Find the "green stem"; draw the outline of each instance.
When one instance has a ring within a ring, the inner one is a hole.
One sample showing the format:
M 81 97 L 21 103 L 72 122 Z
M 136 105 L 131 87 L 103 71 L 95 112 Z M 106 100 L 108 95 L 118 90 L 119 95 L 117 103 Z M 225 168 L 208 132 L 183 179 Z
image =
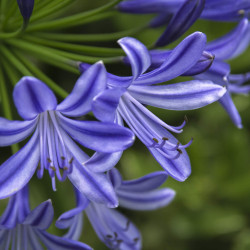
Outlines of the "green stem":
M 34 73 L 34 75 L 44 82 L 57 94 L 61 97 L 64 98 L 68 96 L 68 93 L 63 89 L 59 86 L 51 79 L 45 74 L 35 65 L 31 62 L 19 51 L 15 49 L 14 50 L 14 51 L 17 56 L 25 65 L 30 71 Z
M 27 35 L 23 38 L 33 43 L 38 43 L 49 47 L 53 47 L 66 50 L 83 53 L 87 55 L 110 56 L 119 56 L 124 55 L 124 53 L 122 49 L 110 48 L 99 47 L 93 46 L 80 45 L 76 44 L 71 44 L 57 41 L 53 41 L 46 39 L 40 38 L 33 35 Z
M 24 75 L 32 76 L 31 72 L 14 56 L 16 55 L 13 55 L 11 51 L 7 49 L 4 45 L 1 45 L 0 48 L 2 53 L 8 61 Z
M 4 116 L 5 117 L 10 120 L 14 119 L 12 117 L 11 107 L 9 97 L 6 86 L 6 83 L 3 74 L 3 72 L 1 64 L 0 65 L 0 90 L 2 103 Z M 19 145 L 15 144 L 11 146 L 13 154 L 18 151 L 18 146 Z
M 2 63 L 6 73 L 11 82 L 14 87 L 17 82 L 18 82 L 21 77 L 16 70 L 17 69 L 13 67 L 7 60 L 3 60 Z
M 89 42 L 96 41 L 94 42 L 105 41 L 112 41 L 126 36 L 130 36 L 137 33 L 141 31 L 147 27 L 148 26 L 144 25 L 129 30 L 112 33 L 94 34 L 73 34 L 65 33 L 34 33 L 33 35 L 48 39 L 55 40 L 64 41 L 64 42 L 68 41 L 73 42 Z
M 13 32 L 7 33 L 0 33 L 0 39 L 8 39 L 19 36 L 21 34 L 25 31 L 28 25 L 28 19 L 27 21 L 25 20 L 24 19 L 22 26 L 17 30 Z
M 57 28 L 66 28 L 82 24 L 86 18 L 92 17 L 113 7 L 118 4 L 121 0 L 113 0 L 113 1 L 105 5 L 100 7 L 93 10 L 88 11 L 70 16 L 61 18 L 56 20 L 50 21 L 45 22 L 32 25 L 30 25 L 27 31 L 32 32 L 46 29 L 47 30 Z
M 12 45 L 25 51 L 27 51 L 36 56 L 43 61 L 47 63 L 58 67 L 71 72 L 74 73 L 79 74 L 79 72 L 77 62 L 71 60 L 65 57 L 60 55 L 57 50 L 42 46 L 23 41 L 19 39 L 10 39 L 12 40 L 7 40 L 8 43 Z

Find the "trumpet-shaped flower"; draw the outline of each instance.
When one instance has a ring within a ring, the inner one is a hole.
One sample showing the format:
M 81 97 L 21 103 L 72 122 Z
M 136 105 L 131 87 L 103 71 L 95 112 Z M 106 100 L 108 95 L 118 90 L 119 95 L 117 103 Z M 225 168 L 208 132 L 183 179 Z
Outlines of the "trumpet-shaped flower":
M 61 215 L 55 225 L 60 228 L 76 227 L 76 220 L 79 221 L 79 214 L 84 211 L 101 241 L 105 243 L 110 249 L 119 249 L 123 250 L 128 249 L 135 249 L 133 250 L 141 249 L 141 237 L 140 233 L 134 224 L 123 215 L 115 209 L 111 209 L 103 205 L 91 202 L 76 190 L 77 207 Z M 108 172 L 108 176 L 114 186 L 116 192 L 119 199 L 120 206 L 126 208 L 134 210 L 140 210 L 142 211 L 158 209 L 167 205 L 173 200 L 175 193 L 172 189 L 166 188 L 158 189 L 168 176 L 165 172 L 157 172 L 149 174 L 141 178 L 129 181 L 123 181 L 121 176 L 117 169 L 113 169 Z
M 0 121 L 0 145 L 5 146 L 13 144 L 23 140 L 34 131 L 32 136 L 26 145 L 0 166 L 0 198 L 4 198 L 16 193 L 30 180 L 37 168 L 37 176 L 41 179 L 46 169 L 52 180 L 52 185 L 54 190 L 56 189 L 55 180 L 63 181 L 68 177 L 75 187 L 85 194 L 91 200 L 108 204 L 110 206 L 117 206 L 117 201 L 112 186 L 104 174 L 100 170 L 97 174 L 89 167 L 82 165 L 86 158 L 85 154 L 74 142 L 71 138 L 83 146 L 99 152 L 111 153 L 123 150 L 132 145 L 134 138 L 133 132 L 123 127 L 113 123 L 104 123 L 96 121 L 86 121 L 69 119 L 67 116 L 76 117 L 83 115 L 90 111 L 91 107 L 92 98 L 106 87 L 106 72 L 102 63 L 96 63 L 83 74 L 79 78 L 71 94 L 62 102 L 58 105 L 55 97 L 53 93 L 44 83 L 37 79 L 32 77 L 25 77 L 20 80 L 15 87 L 13 95 L 15 104 L 19 114 L 26 121 L 10 121 L 2 118 Z
M 51 224 L 54 216 L 54 212 L 52 204 L 50 200 L 44 202 L 31 211 L 29 206 L 28 187 L 26 186 L 10 198 L 8 205 L 0 219 L 0 249 L 24 249 L 22 250 L 34 249 L 39 250 L 44 249 L 42 245 L 46 246 L 46 249 L 53 250 L 57 249 L 66 250 L 70 250 L 74 249 L 79 250 L 90 250 L 92 248 L 85 244 L 69 238 L 60 237 L 47 233 L 46 231 Z
M 175 78 L 189 71 L 195 71 L 195 67 L 200 67 L 200 59 L 204 54 L 204 50 L 206 43 L 206 38 L 204 34 L 197 32 L 184 39 L 181 43 L 166 56 L 165 61 L 160 66 L 153 70 L 146 72 L 151 65 L 151 58 L 149 53 L 145 46 L 137 40 L 133 38 L 122 38 L 119 43 L 125 52 L 131 65 L 133 76 L 129 77 L 119 77 L 108 73 L 108 84 L 107 89 L 95 97 L 92 106 L 93 111 L 96 117 L 103 121 L 114 121 L 115 117 L 122 117 L 135 134 L 146 146 L 160 164 L 167 172 L 171 176 L 177 180 L 184 181 L 190 174 L 191 170 L 189 158 L 184 148 L 190 146 L 191 141 L 185 145 L 181 145 L 173 135 L 169 131 L 176 133 L 181 133 L 185 123 L 178 127 L 170 126 L 151 113 L 144 105 L 148 105 L 171 110 L 188 110 L 200 108 L 213 102 L 222 97 L 226 90 L 222 87 L 212 83 L 211 81 L 201 81 L 197 80 L 164 85 L 155 85 Z M 80 64 L 81 70 L 85 70 L 90 65 Z

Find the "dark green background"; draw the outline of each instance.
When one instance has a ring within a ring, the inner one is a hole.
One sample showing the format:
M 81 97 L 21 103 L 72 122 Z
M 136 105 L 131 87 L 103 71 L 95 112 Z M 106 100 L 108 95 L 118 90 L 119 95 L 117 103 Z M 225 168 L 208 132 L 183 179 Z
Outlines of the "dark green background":
M 226 250 L 245 250 L 250 249 L 250 117 L 249 113 L 250 103 L 249 96 L 234 96 L 233 99 L 242 117 L 244 127 L 241 131 L 233 125 L 226 113 L 218 103 L 211 104 L 203 109 L 185 112 L 175 112 L 149 108 L 170 125 L 177 125 L 182 123 L 184 115 L 188 116 L 189 121 L 182 134 L 175 136 L 183 143 L 187 143 L 192 136 L 195 140 L 187 150 L 192 164 L 192 174 L 184 184 L 169 178 L 164 186 L 173 188 L 177 193 L 175 200 L 168 207 L 150 212 L 143 212 L 123 211 L 138 227 L 141 231 L 143 239 L 143 249 L 147 250 L 158 249 L 181 250 L 215 250 L 219 249 Z M 56 216 L 73 207 L 74 205 L 73 193 L 69 182 L 57 183 L 58 189 L 57 193 L 51 192 L 50 179 L 46 176 L 42 181 L 34 177 L 31 184 L 31 202 L 33 207 L 42 201 L 52 197 Z M 136 178 L 153 171 L 162 169 L 150 154 L 142 143 L 137 140 L 134 146 L 125 152 L 117 167 L 123 174 L 125 179 Z M 118 13 L 115 17 L 74 29 L 83 33 L 92 33 L 116 31 L 127 29 L 149 21 L 151 16 L 139 16 L 127 15 Z M 209 41 L 224 34 L 236 24 L 222 24 L 206 21 L 198 21 L 187 34 L 196 31 L 201 31 L 206 33 Z M 50 67 L 44 68 L 58 84 L 60 84 L 70 91 L 77 77 Z M 106 249 L 96 236 L 86 218 L 84 224 L 84 229 L 81 240 L 89 244 L 95 249 Z M 250 49 L 238 58 L 231 62 L 232 72 L 237 73 L 250 71 Z M 135 36 L 147 45 L 152 44 L 164 29 L 160 29 L 144 31 Z M 110 65 L 108 69 L 122 75 L 128 74 L 129 69 L 119 66 Z M 85 10 L 92 7 L 97 3 L 94 1 L 79 1 Z M 8 157 L 10 150 L 1 148 L 2 161 Z M 52 227 L 49 232 L 61 234 L 62 232 Z M 105 46 L 117 46 L 116 43 L 104 43 Z M 108 1 L 97 1 L 99 5 Z

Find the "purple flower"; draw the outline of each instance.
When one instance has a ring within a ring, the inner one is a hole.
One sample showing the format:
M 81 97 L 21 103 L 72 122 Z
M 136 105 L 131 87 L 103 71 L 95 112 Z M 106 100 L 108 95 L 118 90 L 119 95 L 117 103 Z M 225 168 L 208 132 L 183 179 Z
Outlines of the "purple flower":
M 91 110 L 91 106 L 92 98 L 106 87 L 106 72 L 102 63 L 97 63 L 88 69 L 85 73 L 81 75 L 71 93 L 65 100 L 58 105 L 56 98 L 51 90 L 41 81 L 33 77 L 25 77 L 20 80 L 15 87 L 13 95 L 15 104 L 19 115 L 26 121 L 10 121 L 3 118 L 0 119 L 0 146 L 5 146 L 13 144 L 23 140 L 27 137 L 34 131 L 33 135 L 25 146 L 0 166 L 0 198 L 5 198 L 15 193 L 23 187 L 31 178 L 36 170 L 38 178 L 42 178 L 45 170 L 47 170 L 52 180 L 53 189 L 56 189 L 55 180 L 63 181 L 68 177 L 73 184 L 79 191 L 84 193 L 89 199 L 98 202 L 105 203 L 110 206 L 117 206 L 117 200 L 113 188 L 111 184 L 103 173 L 99 172 L 95 172 L 89 167 L 82 164 L 86 159 L 86 155 L 76 144 L 71 138 L 83 146 L 99 152 L 107 153 L 111 153 L 123 150 L 132 145 L 134 138 L 133 133 L 129 130 L 116 124 L 93 121 L 86 121 L 69 119 L 65 116 L 78 117 L 87 113 Z
M 249 74 L 242 74 L 234 75 L 230 73 L 230 68 L 229 64 L 225 63 L 224 60 L 228 60 L 238 56 L 246 49 L 249 43 L 250 39 L 250 30 L 249 21 L 246 19 L 242 19 L 239 23 L 236 28 L 229 33 L 214 41 L 207 44 L 206 49 L 212 52 L 215 56 L 215 60 L 210 68 L 205 72 L 194 77 L 197 79 L 208 80 L 214 81 L 213 82 L 222 86 L 226 86 L 227 92 L 219 101 L 222 106 L 226 111 L 235 125 L 239 128 L 242 128 L 241 118 L 235 106 L 231 97 L 231 93 L 242 94 L 246 94 L 250 93 L 250 85 L 242 85 L 249 80 Z
M 164 46 L 176 40 L 190 28 L 197 19 L 206 19 L 218 21 L 239 21 L 243 18 L 250 18 L 250 5 L 249 1 L 243 0 L 197 0 L 125 0 L 118 4 L 118 9 L 121 11 L 136 14 L 158 13 L 157 17 L 152 20 L 150 24 L 151 27 L 155 27 L 163 25 L 167 25 L 166 29 L 155 44 L 157 46 Z
M 28 21 L 30 18 L 31 17 L 34 6 L 34 0 L 17 0 L 17 1 L 19 8 L 20 11 L 23 17 L 24 21 Z
M 104 205 L 98 204 L 90 201 L 76 190 L 77 207 L 61 215 L 56 224 L 60 228 L 76 227 L 76 217 L 79 222 L 79 213 L 84 210 L 93 227 L 101 241 L 105 243 L 110 249 L 141 249 L 141 238 L 140 233 L 133 223 L 115 209 L 108 208 Z M 173 200 L 175 193 L 172 189 L 167 188 L 157 189 L 166 181 L 167 175 L 165 172 L 157 172 L 149 174 L 141 178 L 129 181 L 123 181 L 121 176 L 117 169 L 113 169 L 108 172 L 108 176 L 114 186 L 116 192 L 119 199 L 120 206 L 126 208 L 134 210 L 154 210 L 166 206 Z
M 67 238 L 55 236 L 46 232 L 53 220 L 54 212 L 52 204 L 50 200 L 44 202 L 31 211 L 29 206 L 28 187 L 26 186 L 10 198 L 8 205 L 0 219 L 0 248 L 3 249 L 24 249 L 35 249 L 37 250 L 44 249 L 41 243 L 48 249 L 52 250 L 56 249 L 67 250 L 75 249 L 80 250 L 89 250 L 92 248 L 83 243 Z
M 226 90 L 223 87 L 216 85 L 209 81 L 201 81 L 197 80 L 164 85 L 155 85 L 175 78 L 198 67 L 200 58 L 204 56 L 204 50 L 206 42 L 206 38 L 204 34 L 197 32 L 184 39 L 165 59 L 164 63 L 152 71 L 146 72 L 151 64 L 151 58 L 149 53 L 145 46 L 135 39 L 127 37 L 120 40 L 119 43 L 126 53 L 131 65 L 133 77 L 119 77 L 108 73 L 108 88 L 95 97 L 92 106 L 93 112 L 98 119 L 105 121 L 113 121 L 118 117 L 123 118 L 134 133 L 146 146 L 160 164 L 167 172 L 171 176 L 177 180 L 184 181 L 190 174 L 191 170 L 189 158 L 184 148 L 190 146 L 191 141 L 185 145 L 181 145 L 178 141 L 168 130 L 175 133 L 181 133 L 185 123 L 178 127 L 170 126 L 151 113 L 144 105 L 148 105 L 171 110 L 188 110 L 200 108 L 213 102 L 222 97 Z M 81 70 L 85 70 L 89 66 L 85 64 L 80 64 Z
M 199 60 L 200 62 L 193 68 L 183 75 L 194 75 L 194 78 L 202 80 L 210 80 L 216 84 L 227 87 L 227 93 L 221 98 L 219 100 L 220 103 L 227 112 L 234 123 L 238 128 L 242 128 L 241 118 L 233 102 L 231 97 L 231 93 L 242 94 L 248 94 L 250 91 L 250 87 L 243 84 L 249 80 L 249 74 L 244 74 L 232 75 L 230 72 L 230 66 L 223 60 L 228 60 L 236 57 L 245 51 L 248 45 L 250 40 L 250 30 L 249 21 L 246 19 L 242 19 L 234 30 L 223 36 L 222 37 L 211 42 L 206 45 L 206 51 L 203 57 Z M 152 63 L 150 67 L 154 69 L 160 66 L 164 63 L 165 59 L 172 51 L 170 50 L 154 50 L 150 52 Z M 211 52 L 215 59 L 209 64 L 209 56 L 211 59 Z M 201 72 L 202 69 L 206 70 L 205 72 Z M 212 65 L 210 68 L 211 63 Z

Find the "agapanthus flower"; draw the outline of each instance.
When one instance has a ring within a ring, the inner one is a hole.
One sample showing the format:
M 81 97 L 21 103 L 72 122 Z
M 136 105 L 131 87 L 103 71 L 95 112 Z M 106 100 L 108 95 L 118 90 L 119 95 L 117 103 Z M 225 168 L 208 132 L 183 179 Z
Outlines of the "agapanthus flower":
M 220 38 L 208 43 L 207 44 L 205 49 L 214 55 L 214 59 L 211 67 L 201 74 L 198 73 L 198 71 L 194 72 L 186 72 L 185 75 L 194 75 L 195 79 L 206 80 L 210 80 L 216 84 L 226 87 L 227 91 L 225 95 L 221 98 L 219 100 L 220 103 L 227 112 L 234 123 L 238 128 L 242 128 L 242 124 L 240 116 L 231 98 L 230 93 L 244 94 L 248 94 L 250 90 L 250 87 L 243 84 L 249 80 L 249 74 L 242 74 L 234 75 L 230 73 L 230 68 L 229 64 L 223 61 L 234 58 L 244 52 L 248 45 L 250 38 L 249 22 L 246 18 L 241 20 L 235 29 Z M 151 68 L 155 69 L 164 63 L 165 59 L 171 52 L 171 50 L 154 50 L 150 51 L 151 60 L 152 60 Z M 206 66 L 206 60 L 202 61 L 201 59 L 200 67 Z
M 201 81 L 197 80 L 157 86 L 155 84 L 164 82 L 175 78 L 194 68 L 197 64 L 200 67 L 198 62 L 203 55 L 206 42 L 206 38 L 204 34 L 197 32 L 184 39 L 165 59 L 164 63 L 154 70 L 145 73 L 151 64 L 150 54 L 144 45 L 137 40 L 129 37 L 119 40 L 119 43 L 127 55 L 131 65 L 133 76 L 129 77 L 121 77 L 110 74 L 108 76 L 107 89 L 102 92 L 95 97 L 92 106 L 93 112 L 97 118 L 103 121 L 114 121 L 115 117 L 122 117 L 138 138 L 144 143 L 155 158 L 167 172 L 170 175 L 177 180 L 183 181 L 189 176 L 191 171 L 190 162 L 187 154 L 185 148 L 190 145 L 191 141 L 185 145 L 181 145 L 178 141 L 168 130 L 175 133 L 181 133 L 185 123 L 176 127 L 168 125 L 153 114 L 144 105 L 148 105 L 171 110 L 189 110 L 199 108 L 209 104 L 219 99 L 226 91 L 223 87 L 216 85 L 209 81 Z M 85 70 L 90 65 L 84 64 L 80 65 L 81 70 Z
M 20 11 L 22 15 L 25 22 L 29 20 L 32 14 L 34 6 L 34 0 L 17 0 L 17 1 L 19 8 Z
M 218 21 L 239 21 L 243 18 L 249 18 L 250 9 L 250 5 L 249 1 L 243 0 L 220 0 L 216 1 L 212 0 L 175 0 L 177 1 L 169 0 L 145 0 L 147 1 L 139 0 L 125 0 L 118 4 L 118 10 L 134 14 L 140 14 L 155 13 L 159 15 L 149 23 L 151 27 L 155 27 L 163 25 L 167 25 L 166 29 L 154 45 L 159 46 L 163 46 L 168 44 L 179 38 L 182 35 L 190 28 L 197 19 L 206 19 Z
M 41 179 L 46 169 L 52 180 L 52 184 L 54 191 L 56 188 L 55 180 L 63 181 L 68 177 L 75 187 L 85 194 L 89 199 L 108 204 L 110 206 L 117 206 L 117 200 L 112 186 L 103 173 L 95 173 L 91 168 L 83 166 L 85 155 L 79 147 L 74 143 L 73 139 L 84 147 L 100 152 L 111 153 L 123 150 L 132 145 L 134 138 L 133 132 L 123 127 L 113 123 L 104 123 L 96 121 L 71 120 L 67 117 L 78 117 L 87 113 L 91 110 L 91 106 L 92 98 L 106 87 L 106 71 L 102 63 L 96 63 L 80 76 L 74 88 L 67 98 L 58 105 L 56 98 L 52 91 L 41 81 L 33 77 L 24 77 L 16 84 L 13 94 L 14 101 L 19 115 L 26 121 L 11 121 L 1 118 L 0 123 L 0 146 L 5 146 L 13 144 L 23 140 L 34 131 L 32 136 L 26 145 L 0 166 L 0 198 L 4 198 L 13 194 L 22 188 L 31 178 L 37 169 L 37 176 Z
M 52 204 L 50 200 L 44 202 L 31 211 L 29 206 L 28 187 L 26 186 L 11 197 L 7 207 L 0 218 L 0 249 L 21 249 L 26 250 L 30 249 L 41 250 L 46 246 L 46 249 L 53 250 L 57 249 L 64 250 L 70 250 L 74 249 L 79 250 L 90 250 L 92 248 L 85 244 L 72 239 L 56 236 L 46 232 L 53 220 L 54 212 Z
M 118 249 L 122 250 L 129 249 L 135 249 L 133 250 L 141 249 L 141 237 L 140 233 L 134 224 L 116 209 L 109 208 L 104 205 L 95 203 L 90 201 L 76 190 L 77 207 L 61 215 L 56 224 L 60 228 L 67 228 L 75 225 L 76 217 L 79 222 L 78 216 L 84 211 L 101 241 L 105 243 L 110 249 Z M 155 172 L 147 175 L 141 178 L 129 181 L 123 181 L 118 169 L 113 169 L 107 173 L 114 187 L 118 197 L 120 206 L 128 209 L 144 211 L 153 210 L 166 206 L 173 200 L 175 193 L 172 189 L 168 188 L 157 189 L 167 180 L 167 174 L 164 172 Z

